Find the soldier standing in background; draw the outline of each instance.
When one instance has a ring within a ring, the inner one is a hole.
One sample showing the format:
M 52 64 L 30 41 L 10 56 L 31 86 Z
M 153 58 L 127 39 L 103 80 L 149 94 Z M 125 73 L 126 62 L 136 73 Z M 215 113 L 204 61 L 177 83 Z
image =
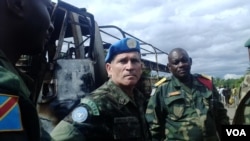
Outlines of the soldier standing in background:
M 229 100 L 229 104 L 235 106 L 235 108 L 238 104 L 238 98 L 239 100 L 238 96 L 238 92 L 237 88 L 233 85 L 231 89 L 231 95 Z
M 239 124 L 237 125 L 246 124 L 250 124 L 250 90 L 249 92 L 250 84 L 250 68 L 249 66 L 245 74 L 243 82 L 241 84 L 239 91 L 239 103 L 234 116 L 232 124 Z M 248 49 L 249 59 L 250 62 L 250 39 L 245 43 L 245 47 L 249 48 Z
M 39 120 L 35 105 L 31 100 L 31 92 L 34 88 L 32 80 L 25 74 L 19 71 L 15 66 L 21 55 L 36 55 L 42 52 L 46 39 L 49 38 L 49 34 L 54 30 L 50 18 L 50 10 L 53 6 L 50 0 L 1 0 L 0 3 L 0 71 L 0 103 L 1 107 L 0 114 L 0 141 L 38 141 L 46 139 L 41 137 L 41 133 Z
M 220 101 L 224 104 L 226 104 L 225 101 L 225 96 L 223 94 L 223 90 L 225 89 L 222 84 L 219 88 L 218 92 L 219 92 L 220 97 Z
M 211 78 L 209 77 L 197 74 L 192 74 L 190 73 L 192 62 L 192 60 L 184 49 L 180 48 L 175 48 L 169 53 L 168 58 L 168 67 L 170 71 L 173 75 L 167 82 L 159 86 L 154 94 L 150 99 L 148 105 L 146 113 L 146 118 L 149 124 L 149 126 L 153 140 L 157 140 L 160 141 L 165 140 L 200 141 L 210 140 L 215 141 L 219 140 L 218 134 L 220 135 L 221 124 L 229 125 L 229 118 L 227 115 L 227 111 L 222 104 L 219 99 L 219 95 L 215 87 Z
M 229 107 L 230 104 L 229 101 L 231 94 L 231 90 L 229 86 L 226 86 L 223 90 L 222 92 L 225 98 L 225 102 L 227 107 Z
M 107 73 L 108 71 L 109 80 L 100 87 L 98 88 L 89 95 L 81 99 L 81 103 L 63 120 L 54 128 L 51 134 L 52 138 L 57 141 L 85 141 L 83 140 L 96 141 L 100 140 L 107 141 L 119 140 L 128 141 L 148 141 L 150 138 L 147 123 L 145 117 L 145 105 L 146 99 L 142 93 L 138 91 L 135 87 L 141 76 L 142 72 L 142 66 L 139 42 L 130 38 L 125 38 L 110 46 L 109 50 L 105 59 Z

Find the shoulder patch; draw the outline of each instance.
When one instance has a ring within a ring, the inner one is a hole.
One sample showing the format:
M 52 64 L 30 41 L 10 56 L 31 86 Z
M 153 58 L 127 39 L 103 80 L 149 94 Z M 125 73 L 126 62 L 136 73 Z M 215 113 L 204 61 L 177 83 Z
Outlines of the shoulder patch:
M 88 106 L 89 106 L 90 110 L 91 108 L 92 115 L 97 116 L 99 116 L 100 115 L 97 105 L 91 100 L 87 98 L 82 98 L 80 103 L 85 104 Z
M 83 122 L 87 119 L 88 115 L 87 109 L 84 107 L 80 106 L 76 108 L 75 108 L 72 113 L 72 120 L 78 123 L 82 123 Z
M 19 97 L 13 95 L 1 94 L 0 92 L 0 133 L 8 131 L 8 132 L 15 131 L 21 131 L 23 130 L 23 126 L 21 120 L 21 115 L 19 106 L 18 101 Z

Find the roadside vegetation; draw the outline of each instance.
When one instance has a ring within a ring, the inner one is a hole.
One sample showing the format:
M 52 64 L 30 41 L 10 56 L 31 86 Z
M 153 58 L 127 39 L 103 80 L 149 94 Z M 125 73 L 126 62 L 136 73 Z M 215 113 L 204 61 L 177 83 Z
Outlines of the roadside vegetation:
M 236 86 L 234 87 L 239 88 L 241 84 L 243 81 L 244 77 L 240 77 L 242 78 L 234 79 L 228 79 L 214 78 L 214 83 L 216 86 L 217 87 L 221 86 L 233 88 L 231 87 Z

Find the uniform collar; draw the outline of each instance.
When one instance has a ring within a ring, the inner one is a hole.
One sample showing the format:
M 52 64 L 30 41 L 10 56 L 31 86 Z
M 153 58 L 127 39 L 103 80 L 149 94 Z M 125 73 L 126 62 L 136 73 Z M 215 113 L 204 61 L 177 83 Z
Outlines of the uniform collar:
M 192 75 L 192 79 L 193 77 L 192 81 L 193 85 L 191 93 L 194 93 L 196 90 L 201 89 L 205 87 L 202 83 L 198 81 L 197 77 L 200 77 L 197 75 Z M 181 85 L 181 83 L 176 77 L 172 76 L 173 85 L 174 89 L 173 92 L 178 91 L 182 89 L 186 89 Z M 212 91 L 207 89 L 207 90 L 203 92 L 203 96 L 206 98 L 210 97 L 212 95 Z
M 198 76 L 196 76 L 191 74 L 193 86 L 194 88 L 197 87 L 203 87 L 203 85 L 198 81 L 196 77 Z M 174 76 L 172 76 L 171 80 L 174 82 L 175 86 L 174 87 L 178 90 L 182 87 L 182 83 Z
M 136 105 L 134 101 L 135 100 L 133 100 L 128 96 L 127 95 L 120 87 L 118 87 L 110 78 L 107 83 L 107 84 L 111 91 L 110 95 L 112 95 L 112 96 L 117 103 L 122 106 L 128 104 L 130 102 L 134 104 L 135 105 Z M 134 99 L 136 100 L 138 96 L 136 95 L 139 94 L 138 90 L 134 89 Z

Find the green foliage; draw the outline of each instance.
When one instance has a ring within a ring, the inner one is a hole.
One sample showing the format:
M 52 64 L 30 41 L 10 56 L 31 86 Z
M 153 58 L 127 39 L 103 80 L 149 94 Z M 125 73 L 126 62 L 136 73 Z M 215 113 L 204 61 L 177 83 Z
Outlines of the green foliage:
M 215 86 L 218 87 L 222 86 L 224 87 L 228 87 L 232 88 L 234 86 L 239 88 L 241 84 L 243 81 L 244 77 L 240 77 L 242 78 L 234 79 L 229 79 L 213 78 L 213 79 Z M 148 79 L 146 78 L 157 79 L 158 77 L 158 81 L 159 80 L 164 77 L 162 76 L 157 77 L 157 75 L 151 75 L 151 71 L 148 69 L 144 69 L 142 73 L 142 79 Z M 144 87 L 143 85 L 142 87 Z
M 238 79 L 226 79 L 214 78 L 214 82 L 215 86 L 220 87 L 218 86 L 222 86 L 227 87 L 227 86 L 231 88 L 234 86 L 237 87 L 239 87 L 242 82 L 244 78 L 245 77 L 242 77 Z

